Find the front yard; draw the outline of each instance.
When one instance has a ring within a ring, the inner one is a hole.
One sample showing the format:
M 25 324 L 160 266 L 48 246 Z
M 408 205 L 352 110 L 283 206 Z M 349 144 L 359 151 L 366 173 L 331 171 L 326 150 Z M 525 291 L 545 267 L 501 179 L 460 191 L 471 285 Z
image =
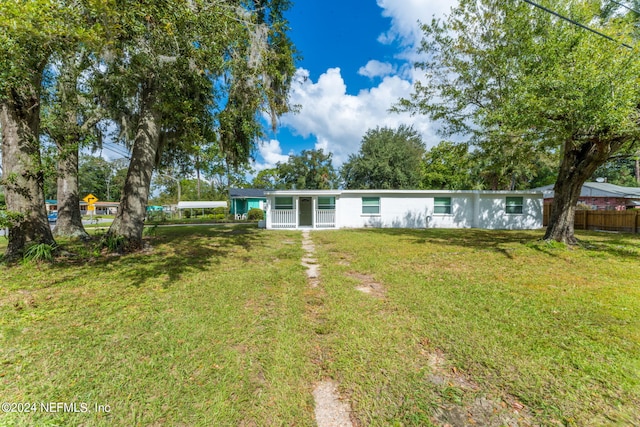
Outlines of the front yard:
M 640 240 L 636 237 L 608 234 L 580 234 L 587 247 L 575 251 L 536 241 L 541 233 L 468 230 L 352 230 L 311 232 L 320 269 L 320 285 L 311 288 L 300 260 L 304 256 L 300 232 L 258 230 L 255 226 L 157 227 L 145 252 L 126 256 L 100 255 L 75 243 L 66 249 L 79 255 L 53 264 L 27 264 L 9 268 L 0 265 L 0 388 L 3 401 L 15 404 L 0 413 L 0 426 L 117 425 L 127 426 L 172 425 L 212 426 L 314 425 L 313 386 L 322 379 L 333 378 L 352 410 L 352 421 L 358 425 L 456 425 L 464 418 L 479 425 L 517 420 L 522 425 L 637 425 L 640 415 Z M 0 237 L 0 252 L 7 242 Z

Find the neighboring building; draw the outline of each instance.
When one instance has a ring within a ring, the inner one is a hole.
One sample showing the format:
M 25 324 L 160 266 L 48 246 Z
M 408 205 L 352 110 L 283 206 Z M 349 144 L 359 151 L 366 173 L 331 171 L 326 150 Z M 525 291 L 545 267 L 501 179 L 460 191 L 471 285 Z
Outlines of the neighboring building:
M 94 215 L 116 215 L 119 208 L 120 202 L 97 202 L 93 204 L 95 208 Z M 47 199 L 45 202 L 47 213 L 57 212 L 58 208 L 57 204 L 57 200 L 51 200 Z M 87 203 L 80 200 L 79 207 L 82 216 L 91 214 L 91 212 L 87 210 Z
M 640 188 L 632 187 L 624 187 L 608 183 L 590 182 L 583 183 L 583 185 L 578 203 L 594 210 L 620 210 L 631 209 L 640 207 Z M 544 196 L 544 205 L 551 205 L 554 197 L 554 184 L 534 189 L 534 191 L 541 191 Z
M 266 192 L 266 228 L 270 229 L 387 227 L 392 228 L 473 228 L 496 229 L 534 229 L 542 227 L 542 193 L 534 191 L 459 191 L 425 190 L 278 190 Z
M 204 215 L 204 209 L 227 208 L 227 201 L 180 201 L 177 205 L 177 210 L 182 218 L 182 210 L 188 209 L 192 217 L 193 215 L 193 209 L 200 210 L 202 215 Z
M 96 215 L 116 215 L 120 206 L 120 202 L 94 202 L 95 212 Z M 82 208 L 86 209 L 86 205 Z
M 266 198 L 264 189 L 234 189 L 229 189 L 230 203 L 230 214 L 238 216 L 246 215 L 250 209 L 258 209 L 265 210 Z
M 46 199 L 45 202 L 46 212 L 49 213 L 53 212 L 57 212 L 57 200 Z

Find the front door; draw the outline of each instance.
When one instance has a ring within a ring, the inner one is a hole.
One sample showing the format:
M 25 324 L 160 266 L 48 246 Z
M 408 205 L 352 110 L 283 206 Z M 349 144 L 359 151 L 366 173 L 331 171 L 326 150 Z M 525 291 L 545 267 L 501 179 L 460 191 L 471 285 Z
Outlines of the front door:
M 309 197 L 304 197 L 299 199 L 299 226 L 313 226 L 312 205 L 312 199 Z

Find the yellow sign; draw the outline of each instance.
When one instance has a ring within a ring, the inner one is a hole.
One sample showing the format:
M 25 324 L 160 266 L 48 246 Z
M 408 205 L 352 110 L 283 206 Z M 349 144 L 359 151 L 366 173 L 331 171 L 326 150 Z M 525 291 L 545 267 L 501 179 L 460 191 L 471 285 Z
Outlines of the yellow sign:
M 87 211 L 95 211 L 95 207 L 94 204 L 89 204 L 87 207 Z
M 100 199 L 97 199 L 94 195 L 90 194 L 83 198 L 83 200 L 90 206 L 91 206 L 96 202 Z M 94 209 L 90 209 L 88 210 L 92 210 Z

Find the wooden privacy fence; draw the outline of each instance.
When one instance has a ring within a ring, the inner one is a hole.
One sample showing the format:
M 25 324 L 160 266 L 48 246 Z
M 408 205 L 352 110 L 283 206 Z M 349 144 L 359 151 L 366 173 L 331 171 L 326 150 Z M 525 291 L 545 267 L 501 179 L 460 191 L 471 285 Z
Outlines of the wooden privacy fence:
M 631 210 L 617 211 L 591 210 L 576 210 L 574 222 L 574 229 L 579 230 L 595 230 L 614 231 L 632 233 L 638 233 L 640 230 L 640 209 L 629 209 Z M 543 225 L 547 226 L 549 221 L 550 211 L 550 206 L 545 204 L 543 214 Z

